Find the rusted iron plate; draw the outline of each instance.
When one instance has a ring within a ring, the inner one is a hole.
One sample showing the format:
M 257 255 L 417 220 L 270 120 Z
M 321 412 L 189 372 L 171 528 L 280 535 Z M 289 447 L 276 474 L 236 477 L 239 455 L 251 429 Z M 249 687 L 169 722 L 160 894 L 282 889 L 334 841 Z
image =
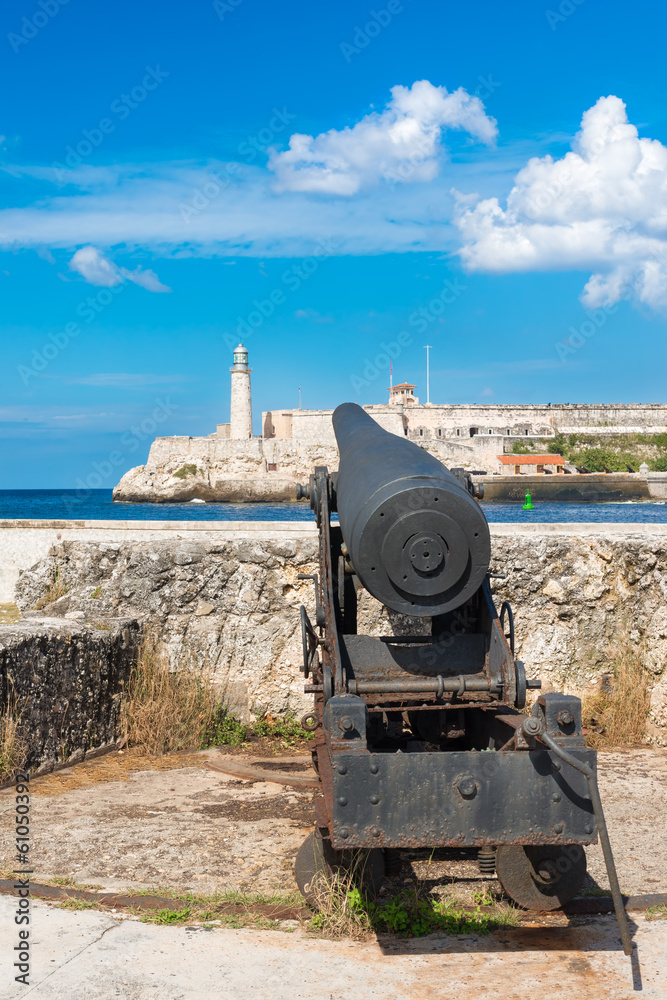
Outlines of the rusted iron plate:
M 504 752 L 453 751 L 446 753 L 375 753 L 364 755 L 335 753 L 331 801 L 333 808 L 332 845 L 338 849 L 348 848 L 444 846 L 494 846 L 500 844 L 544 844 L 593 843 L 597 840 L 595 822 L 585 777 L 570 766 L 555 761 L 548 751 Z M 576 750 L 574 754 L 594 767 L 595 752 Z
M 268 781 L 301 789 L 315 789 L 319 787 L 319 779 L 312 769 L 311 755 L 300 755 L 292 757 L 259 759 L 252 762 L 241 761 L 236 757 L 227 757 L 220 755 L 206 762 L 205 766 L 210 770 L 251 781 Z M 303 765 L 303 770 L 288 770 L 289 765 Z M 284 765 L 284 770 L 276 769 L 276 765 Z

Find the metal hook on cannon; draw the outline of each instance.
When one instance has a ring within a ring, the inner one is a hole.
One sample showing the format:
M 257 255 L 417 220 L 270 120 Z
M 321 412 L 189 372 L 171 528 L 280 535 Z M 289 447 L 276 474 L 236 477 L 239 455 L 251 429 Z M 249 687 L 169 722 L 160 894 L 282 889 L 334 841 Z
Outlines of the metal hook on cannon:
M 537 739 L 562 760 L 581 773 L 586 777 L 610 885 L 618 925 L 624 953 L 630 957 L 633 950 L 628 923 L 617 874 L 595 773 L 593 769 L 563 749 L 545 730 L 543 721 L 539 717 L 529 716 L 523 723 L 522 729 L 525 736 Z

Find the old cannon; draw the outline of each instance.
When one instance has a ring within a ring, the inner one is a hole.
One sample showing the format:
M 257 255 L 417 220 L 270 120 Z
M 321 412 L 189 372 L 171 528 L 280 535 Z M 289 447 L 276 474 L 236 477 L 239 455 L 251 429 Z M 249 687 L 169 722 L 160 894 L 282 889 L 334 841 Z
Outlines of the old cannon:
M 382 429 L 361 407 L 347 402 L 334 410 L 333 423 L 341 457 L 338 473 L 319 466 L 298 495 L 309 498 L 319 528 L 319 572 L 313 575 L 316 603 L 314 624 L 302 606 L 303 670 L 316 705 L 309 721 L 314 732 L 313 759 L 320 778 L 315 829 L 298 852 L 294 871 L 301 892 L 313 902 L 316 876 L 361 858 L 365 886 L 377 890 L 387 862 L 396 863 L 396 852 L 406 848 L 477 847 L 481 870 L 496 875 L 507 895 L 522 907 L 543 911 L 560 907 L 577 893 L 586 873 L 585 846 L 601 839 L 626 951 L 629 937 L 596 783 L 596 752 L 585 747 L 579 698 L 557 693 L 538 694 L 530 715 L 523 711 L 528 689 L 540 689 L 540 681 L 527 679 L 523 663 L 514 657 L 513 613 L 507 604 L 497 613 L 490 585 L 491 535 L 470 476 L 462 470 L 449 470 L 418 445 Z M 357 603 L 363 587 L 386 608 L 392 634 L 373 636 L 358 633 Z

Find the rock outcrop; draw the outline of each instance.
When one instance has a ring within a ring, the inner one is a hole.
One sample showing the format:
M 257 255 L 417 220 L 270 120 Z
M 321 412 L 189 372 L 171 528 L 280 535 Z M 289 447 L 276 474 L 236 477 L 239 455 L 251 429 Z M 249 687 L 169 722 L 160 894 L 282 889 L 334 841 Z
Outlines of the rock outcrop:
M 132 502 L 158 502 L 199 500 L 225 502 L 280 502 L 296 500 L 296 482 L 307 482 L 315 465 L 337 466 L 337 450 L 331 447 L 300 444 L 291 440 L 276 440 L 257 438 L 241 441 L 212 436 L 205 438 L 176 437 L 156 439 L 152 444 L 146 465 L 133 468 L 126 473 L 114 490 L 114 500 Z

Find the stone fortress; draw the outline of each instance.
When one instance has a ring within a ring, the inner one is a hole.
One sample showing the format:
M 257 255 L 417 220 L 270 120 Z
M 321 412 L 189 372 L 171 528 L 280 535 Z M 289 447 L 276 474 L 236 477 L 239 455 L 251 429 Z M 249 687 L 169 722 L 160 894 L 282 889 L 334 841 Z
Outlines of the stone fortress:
M 114 491 L 115 501 L 294 501 L 297 481 L 306 482 L 316 464 L 337 468 L 338 458 L 330 410 L 287 409 L 262 412 L 262 436 L 253 436 L 251 377 L 247 349 L 240 343 L 232 355 L 230 420 L 205 437 L 177 436 L 157 438 L 152 444 L 146 465 L 128 470 Z M 488 475 L 508 472 L 500 457 L 512 451 L 515 442 L 529 439 L 547 444 L 558 434 L 654 434 L 667 432 L 667 404 L 458 404 L 420 403 L 412 383 L 390 385 L 388 402 L 363 406 L 383 428 L 416 442 L 447 464 Z

